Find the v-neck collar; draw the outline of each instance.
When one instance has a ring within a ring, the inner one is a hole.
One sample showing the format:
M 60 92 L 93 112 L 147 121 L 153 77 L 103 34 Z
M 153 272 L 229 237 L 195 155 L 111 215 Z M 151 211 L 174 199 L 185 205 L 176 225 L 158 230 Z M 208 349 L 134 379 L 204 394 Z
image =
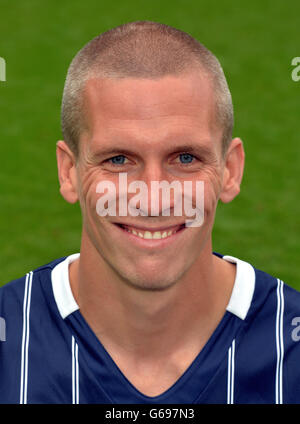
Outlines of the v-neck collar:
M 148 396 L 139 391 L 128 379 L 123 373 L 104 347 L 83 317 L 78 309 L 66 318 L 67 324 L 71 326 L 71 330 L 75 338 L 79 348 L 79 358 L 81 357 L 84 363 L 88 364 L 90 374 L 98 387 L 99 392 L 104 391 L 106 395 L 113 403 L 120 404 L 130 403 L 135 404 L 169 404 L 173 403 L 180 404 L 189 404 L 198 402 L 202 394 L 212 380 L 214 376 L 219 370 L 221 364 L 227 366 L 227 353 L 232 341 L 242 329 L 244 325 L 244 321 L 227 311 L 224 315 L 217 327 L 208 341 L 197 356 L 186 370 L 176 381 L 172 386 L 161 394 L 154 397 Z

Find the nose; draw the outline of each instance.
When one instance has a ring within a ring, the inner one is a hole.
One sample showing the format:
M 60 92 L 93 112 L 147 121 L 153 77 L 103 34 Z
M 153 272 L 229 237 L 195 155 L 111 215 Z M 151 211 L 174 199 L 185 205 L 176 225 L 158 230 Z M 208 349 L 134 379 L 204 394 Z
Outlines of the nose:
M 163 166 L 159 163 L 152 161 L 146 165 L 141 173 L 140 172 L 139 178 L 146 183 L 147 186 L 150 191 L 152 181 L 160 181 L 167 180 L 167 176 L 165 170 L 164 172 Z
M 146 188 L 145 190 L 140 190 L 140 196 L 141 200 L 140 205 L 140 214 L 146 216 L 171 216 L 175 201 L 179 201 L 181 186 L 179 181 L 174 181 L 167 172 L 163 169 L 162 165 L 156 162 L 152 162 L 147 164 L 143 170 L 139 175 L 139 179 L 142 183 L 142 186 Z M 172 186 L 174 190 L 170 189 Z M 175 192 L 177 193 L 175 197 Z

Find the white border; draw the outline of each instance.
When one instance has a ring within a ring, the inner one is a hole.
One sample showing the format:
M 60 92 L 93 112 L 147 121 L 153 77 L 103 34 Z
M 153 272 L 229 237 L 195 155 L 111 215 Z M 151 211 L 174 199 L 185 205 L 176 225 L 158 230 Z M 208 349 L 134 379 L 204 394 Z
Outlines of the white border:
M 66 259 L 55 266 L 51 273 L 51 276 L 53 292 L 56 303 L 61 316 L 64 319 L 70 314 L 74 311 L 80 309 L 74 298 L 72 292 L 70 285 L 69 276 L 69 265 L 74 261 L 79 258 L 80 254 L 76 253 L 67 257 Z
M 239 259 L 231 256 L 224 256 L 223 259 L 227 261 L 232 263 L 236 263 L 236 276 L 235 281 L 230 300 L 227 306 L 226 310 L 232 313 L 244 321 L 250 308 L 254 292 L 255 286 L 255 273 L 254 269 L 250 264 Z

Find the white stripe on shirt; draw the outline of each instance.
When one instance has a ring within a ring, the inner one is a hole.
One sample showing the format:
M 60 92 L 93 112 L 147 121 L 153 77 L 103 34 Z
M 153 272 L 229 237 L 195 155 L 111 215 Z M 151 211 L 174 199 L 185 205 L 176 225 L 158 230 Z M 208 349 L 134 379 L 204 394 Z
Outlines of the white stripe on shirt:
M 23 329 L 22 338 L 21 361 L 21 370 L 20 393 L 20 404 L 27 404 L 27 397 L 28 375 L 28 351 L 29 345 L 30 325 L 29 321 L 31 298 L 31 291 L 32 285 L 33 273 L 32 271 L 26 275 L 23 304 Z
M 283 338 L 283 319 L 284 307 L 283 286 L 283 282 L 278 279 L 277 282 L 277 302 L 276 325 L 276 338 L 277 360 L 276 368 L 275 391 L 275 400 L 276 404 L 283 404 L 283 382 L 282 378 L 283 372 L 284 343 Z
M 227 387 L 227 404 L 234 404 L 234 377 L 235 357 L 235 339 L 234 339 L 228 351 L 228 366 Z
M 79 404 L 79 372 L 78 353 L 78 346 L 75 340 L 74 336 L 72 336 L 72 404 Z

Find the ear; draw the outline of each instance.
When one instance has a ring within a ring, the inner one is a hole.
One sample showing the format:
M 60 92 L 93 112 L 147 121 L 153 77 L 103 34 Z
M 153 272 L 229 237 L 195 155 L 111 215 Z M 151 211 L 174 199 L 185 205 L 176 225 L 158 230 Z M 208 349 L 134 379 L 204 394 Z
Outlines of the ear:
M 78 199 L 77 188 L 77 183 L 76 162 L 75 157 L 73 153 L 69 148 L 65 142 L 60 140 L 57 143 L 56 153 L 58 170 L 58 174 L 60 185 L 60 192 L 66 201 L 70 203 L 76 203 Z
M 240 192 L 240 185 L 242 180 L 244 168 L 244 163 L 245 155 L 242 142 L 240 138 L 234 138 L 231 142 L 228 148 L 225 159 L 225 167 L 223 175 L 223 179 L 222 190 L 220 196 L 220 200 L 225 203 L 232 201 Z

